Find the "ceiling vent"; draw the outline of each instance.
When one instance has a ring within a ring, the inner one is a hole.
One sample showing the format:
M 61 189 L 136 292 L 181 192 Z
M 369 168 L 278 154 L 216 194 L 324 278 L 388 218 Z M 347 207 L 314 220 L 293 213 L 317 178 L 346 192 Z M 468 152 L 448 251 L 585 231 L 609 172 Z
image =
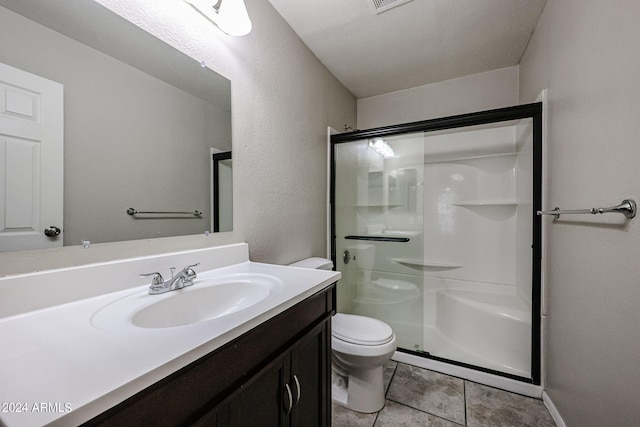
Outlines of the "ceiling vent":
M 412 0 L 368 0 L 374 12 L 378 14 L 411 1 Z

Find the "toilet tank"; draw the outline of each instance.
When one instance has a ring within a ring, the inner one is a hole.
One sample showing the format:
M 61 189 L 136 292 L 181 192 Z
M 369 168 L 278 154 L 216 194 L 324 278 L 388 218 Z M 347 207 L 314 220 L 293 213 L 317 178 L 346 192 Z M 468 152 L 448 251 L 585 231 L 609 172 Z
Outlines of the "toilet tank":
M 315 269 L 328 270 L 333 270 L 333 262 L 329 259 L 317 257 L 311 257 L 289 264 L 289 266 L 295 267 Z

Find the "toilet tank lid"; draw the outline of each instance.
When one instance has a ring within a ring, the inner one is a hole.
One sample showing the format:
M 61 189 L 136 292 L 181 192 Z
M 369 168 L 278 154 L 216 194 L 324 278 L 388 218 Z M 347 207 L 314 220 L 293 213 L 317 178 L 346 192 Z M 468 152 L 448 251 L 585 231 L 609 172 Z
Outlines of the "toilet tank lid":
M 295 267 L 316 269 L 329 270 L 333 269 L 333 262 L 329 259 L 318 257 L 310 257 L 290 264 L 290 266 Z

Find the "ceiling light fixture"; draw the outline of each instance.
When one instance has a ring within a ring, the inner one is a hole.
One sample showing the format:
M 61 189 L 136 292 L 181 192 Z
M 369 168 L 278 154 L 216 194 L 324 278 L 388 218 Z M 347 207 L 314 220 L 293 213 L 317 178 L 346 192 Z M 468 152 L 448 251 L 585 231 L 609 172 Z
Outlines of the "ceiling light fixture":
M 243 36 L 249 33 L 253 27 L 243 0 L 184 0 L 211 21 L 221 30 L 225 33 L 232 36 Z
M 369 141 L 369 146 L 380 155 L 384 158 L 391 158 L 396 156 L 392 148 L 384 139 L 380 138 L 376 138 Z

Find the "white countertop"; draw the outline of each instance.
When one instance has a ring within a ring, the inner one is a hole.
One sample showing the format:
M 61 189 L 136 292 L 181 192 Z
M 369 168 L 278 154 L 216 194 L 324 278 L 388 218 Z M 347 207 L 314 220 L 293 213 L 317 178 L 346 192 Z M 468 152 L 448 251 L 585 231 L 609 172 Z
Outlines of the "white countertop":
M 94 314 L 106 305 L 131 294 L 147 292 L 148 285 L 139 286 L 0 319 L 0 423 L 9 426 L 76 425 L 88 420 L 161 379 L 212 351 L 338 280 L 341 274 L 333 271 L 313 270 L 247 262 L 198 273 L 194 288 L 209 275 L 266 274 L 279 278 L 283 285 L 275 295 L 241 312 L 221 318 L 181 327 L 146 329 L 131 325 L 120 330 L 96 326 L 92 321 Z

